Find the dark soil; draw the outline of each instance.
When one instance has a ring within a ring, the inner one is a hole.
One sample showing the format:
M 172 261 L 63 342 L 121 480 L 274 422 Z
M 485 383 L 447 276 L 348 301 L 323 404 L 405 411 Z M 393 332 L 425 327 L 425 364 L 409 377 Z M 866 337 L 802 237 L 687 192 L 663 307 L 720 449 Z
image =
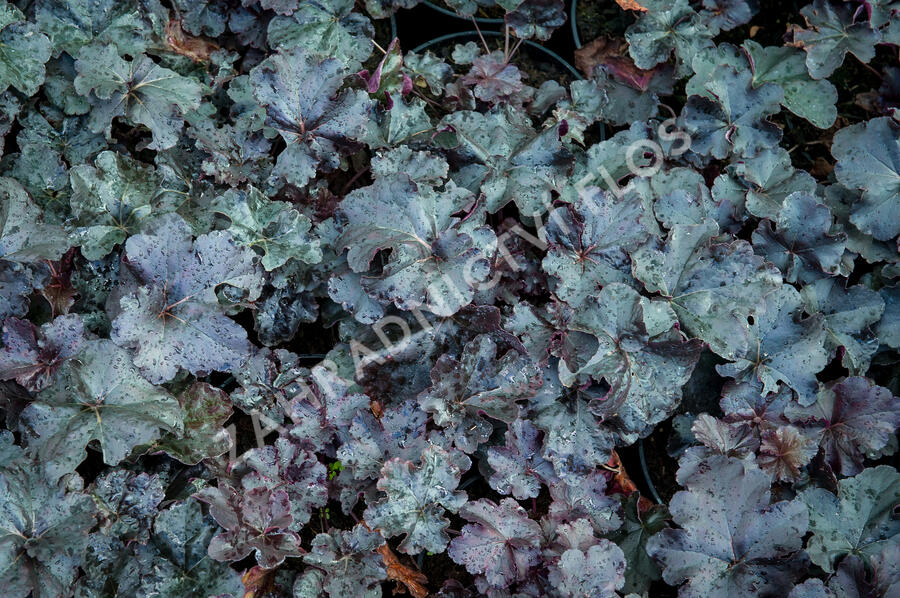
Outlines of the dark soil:
M 577 0 L 575 25 L 582 45 L 587 43 L 605 34 L 616 37 L 622 36 L 629 25 L 634 22 L 634 17 L 624 11 L 614 2 L 610 0 Z

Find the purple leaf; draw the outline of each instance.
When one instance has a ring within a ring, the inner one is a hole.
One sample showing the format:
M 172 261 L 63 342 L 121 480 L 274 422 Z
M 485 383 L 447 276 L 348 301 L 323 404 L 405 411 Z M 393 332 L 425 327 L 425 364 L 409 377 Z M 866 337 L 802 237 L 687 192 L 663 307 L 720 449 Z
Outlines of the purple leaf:
M 448 553 L 454 561 L 465 566 L 470 573 L 483 575 L 487 584 L 494 588 L 504 588 L 514 581 L 525 579 L 530 569 L 538 564 L 541 529 L 537 523 L 529 519 L 524 509 L 511 498 L 504 498 L 499 505 L 487 499 L 481 499 L 466 504 L 460 511 L 460 515 L 470 523 L 463 527 L 461 535 L 452 540 Z
M 791 421 L 812 437 L 824 451 L 826 459 L 833 468 L 845 475 L 853 475 L 861 471 L 866 453 L 878 451 L 887 446 L 894 432 L 900 425 L 900 400 L 888 389 L 875 385 L 870 379 L 850 376 L 821 391 L 816 402 L 808 407 L 793 405 L 788 409 L 787 414 Z
M 318 460 L 313 452 L 285 438 L 278 438 L 274 445 L 253 449 L 245 453 L 241 468 L 247 467 L 250 471 L 240 479 L 245 491 L 256 488 L 284 491 L 290 500 L 290 512 L 293 520 L 289 528 L 298 532 L 309 520 L 313 509 L 324 506 L 329 498 L 326 483 L 326 468 Z
M 41 390 L 51 383 L 58 368 L 77 353 L 84 337 L 81 316 L 73 315 L 60 316 L 39 328 L 27 321 L 9 317 L 3 324 L 3 347 L 0 351 L 0 379 L 6 380 L 13 379 L 26 388 L 34 392 Z
M 800 469 L 809 463 L 818 450 L 817 444 L 802 434 L 793 426 L 787 425 L 776 429 L 764 431 L 761 436 L 762 440 L 757 461 L 761 469 L 771 474 L 776 480 L 794 482 L 800 478 Z
M 570 549 L 563 553 L 558 563 L 550 568 L 549 580 L 562 597 L 571 598 L 589 597 L 594 598 L 618 598 L 616 591 L 624 586 L 626 565 L 625 556 L 620 548 L 608 540 L 602 539 L 599 544 L 592 546 L 586 551 Z
M 157 220 L 154 228 L 143 234 L 130 237 L 126 244 L 127 264 L 138 280 L 139 287 L 120 299 L 121 311 L 112 323 L 111 338 L 118 344 L 135 350 L 134 362 L 151 382 L 159 383 L 171 380 L 181 368 L 195 374 L 211 370 L 230 370 L 245 362 L 251 347 L 245 330 L 225 315 L 216 293 L 217 287 L 226 286 L 244 294 L 244 299 L 251 301 L 259 297 L 262 285 L 261 271 L 255 254 L 250 248 L 239 248 L 227 232 L 215 231 L 192 240 L 190 229 L 180 217 L 169 214 Z
M 685 482 L 687 490 L 676 493 L 669 505 L 674 521 L 682 529 L 666 529 L 651 538 L 647 546 L 649 554 L 662 564 L 664 580 L 673 586 L 685 582 L 679 594 L 684 598 L 749 598 L 766 594 L 785 595 L 793 586 L 793 582 L 803 571 L 802 539 L 808 527 L 807 511 L 801 501 L 771 502 L 769 477 L 760 470 L 746 467 L 744 462 L 722 456 L 714 456 L 706 460 Z
M 537 369 L 526 356 L 515 350 L 505 352 L 490 335 L 480 335 L 464 347 L 459 360 L 448 353 L 440 357 L 431 372 L 432 386 L 418 396 L 419 403 L 423 410 L 431 414 L 435 424 L 452 433 L 456 446 L 467 453 L 471 453 L 490 436 L 493 426 L 484 416 L 511 423 L 516 417 L 519 409 L 516 402 L 533 396 L 541 382 Z
M 606 493 L 607 478 L 598 468 L 585 475 L 573 476 L 550 486 L 550 494 L 553 500 L 549 509 L 549 516 L 556 522 L 571 522 L 586 516 L 598 534 L 610 532 L 618 528 L 622 522 L 620 502 Z
M 550 485 L 557 480 L 552 464 L 541 456 L 540 431 L 528 420 L 516 419 L 509 427 L 505 435 L 506 439 L 505 446 L 487 448 L 487 460 L 493 471 L 488 481 L 491 487 L 505 495 L 511 494 L 517 499 L 535 498 L 539 495 L 541 483 Z
M 229 485 L 223 483 L 218 487 L 207 487 L 194 496 L 210 506 L 210 515 L 225 529 L 212 539 L 208 549 L 210 557 L 219 561 L 237 561 L 255 551 L 257 560 L 263 568 L 271 569 L 281 564 L 286 556 L 300 556 L 300 537 L 289 529 L 292 523 L 290 500 L 287 493 L 281 490 L 273 491 L 263 487 L 251 489 L 239 493 Z

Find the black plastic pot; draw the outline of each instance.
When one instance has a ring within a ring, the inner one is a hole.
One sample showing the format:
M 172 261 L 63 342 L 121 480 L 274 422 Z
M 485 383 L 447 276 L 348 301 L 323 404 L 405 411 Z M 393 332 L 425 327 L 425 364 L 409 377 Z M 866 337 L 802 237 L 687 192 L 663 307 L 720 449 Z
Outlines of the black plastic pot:
M 444 15 L 466 21 L 470 21 L 473 19 L 477 24 L 492 25 L 501 25 L 505 23 L 504 19 L 499 18 L 465 17 L 460 15 L 429 0 L 423 0 L 422 4 Z
M 560 56 L 551 50 L 529 40 L 525 40 L 522 44 L 531 50 L 543 55 L 552 61 L 556 63 L 576 79 L 583 79 L 577 69 Z M 452 33 L 435 38 L 416 47 L 412 51 L 418 53 L 426 50 L 442 43 L 455 40 L 463 40 L 467 38 L 478 39 L 479 32 L 475 31 L 465 31 L 467 32 Z M 482 31 L 481 35 L 485 37 L 501 37 L 505 33 L 493 31 Z

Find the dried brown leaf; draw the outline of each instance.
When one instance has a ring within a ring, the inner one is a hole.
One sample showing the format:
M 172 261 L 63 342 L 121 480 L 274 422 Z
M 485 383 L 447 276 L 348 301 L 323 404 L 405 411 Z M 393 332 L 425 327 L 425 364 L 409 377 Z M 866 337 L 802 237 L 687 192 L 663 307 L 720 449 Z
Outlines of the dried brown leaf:
M 588 77 L 592 76 L 594 69 L 598 66 L 603 66 L 617 80 L 637 90 L 646 90 L 657 71 L 653 70 L 643 70 L 636 67 L 628 52 L 628 44 L 624 38 L 615 38 L 603 35 L 575 51 L 575 66 Z
M 642 12 L 648 11 L 648 9 L 635 0 L 616 0 L 616 2 L 622 9 L 627 10 L 632 10 Z
M 254 566 L 245 573 L 241 578 L 245 588 L 243 598 L 262 598 L 270 592 L 274 591 L 275 569 L 265 569 L 259 566 Z
M 397 557 L 386 544 L 380 546 L 377 550 L 382 556 L 387 572 L 388 579 L 398 582 L 404 585 L 409 593 L 415 598 L 426 598 L 430 593 L 425 585 L 429 581 L 423 573 L 401 563 Z
M 181 26 L 180 20 L 172 19 L 166 25 L 166 43 L 171 50 L 176 53 L 184 56 L 195 62 L 208 62 L 212 53 L 219 49 L 218 45 L 204 38 L 191 36 L 185 33 Z

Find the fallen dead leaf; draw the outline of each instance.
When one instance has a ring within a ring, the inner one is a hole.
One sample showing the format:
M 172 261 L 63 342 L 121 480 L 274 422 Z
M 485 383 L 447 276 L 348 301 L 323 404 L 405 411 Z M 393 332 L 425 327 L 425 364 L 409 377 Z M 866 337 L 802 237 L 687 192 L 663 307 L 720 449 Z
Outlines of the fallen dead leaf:
M 823 157 L 819 156 L 815 160 L 813 165 L 809 172 L 812 175 L 818 179 L 823 179 L 828 177 L 834 170 L 834 165 Z
M 274 590 L 275 570 L 267 570 L 259 566 L 255 566 L 242 575 L 242 582 L 245 588 L 243 598 L 261 598 Z
M 382 402 L 374 399 L 370 401 L 370 409 L 373 414 L 377 419 L 381 419 L 384 411 L 384 406 Z
M 637 11 L 644 12 L 648 11 L 648 9 L 635 0 L 616 0 L 616 2 L 622 9 L 627 10 L 632 10 Z
M 180 21 L 173 19 L 166 24 L 166 43 L 172 51 L 188 58 L 195 62 L 208 62 L 211 54 L 220 48 L 217 45 L 210 41 L 204 38 L 190 36 L 182 29 Z
M 646 90 L 651 80 L 655 74 L 655 70 L 643 70 L 636 67 L 628 52 L 628 43 L 622 38 L 615 38 L 603 35 L 575 51 L 575 66 L 588 77 L 592 76 L 595 66 L 604 66 L 616 79 L 638 90 Z
M 806 45 L 802 42 L 795 39 L 795 35 L 806 30 L 804 28 L 795 24 L 788 24 L 785 35 L 785 46 L 803 49 Z
M 605 467 L 612 475 L 611 485 L 608 491 L 611 493 L 621 493 L 626 496 L 639 491 L 636 485 L 628 474 L 617 453 L 612 450 L 612 455 Z M 643 512 L 654 505 L 652 502 L 644 496 L 640 496 L 638 504 L 639 511 Z
M 401 563 L 397 557 L 386 544 L 380 546 L 377 550 L 382 556 L 387 572 L 388 579 L 395 581 L 404 585 L 409 593 L 415 598 L 425 598 L 430 594 L 425 584 L 429 581 L 423 573 Z

